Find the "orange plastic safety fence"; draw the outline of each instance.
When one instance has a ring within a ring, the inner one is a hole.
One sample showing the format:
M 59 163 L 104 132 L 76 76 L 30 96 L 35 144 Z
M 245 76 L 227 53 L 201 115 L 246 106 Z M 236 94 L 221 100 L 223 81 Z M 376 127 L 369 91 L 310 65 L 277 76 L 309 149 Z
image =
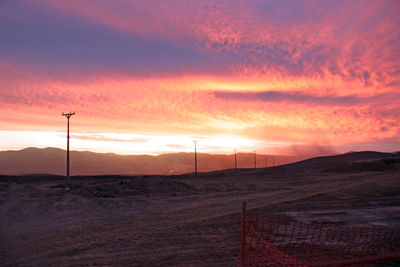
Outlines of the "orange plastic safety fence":
M 327 226 L 282 220 L 260 215 L 247 215 L 246 220 L 246 230 L 242 237 L 246 244 L 245 251 L 241 251 L 239 258 L 239 265 L 252 266 L 353 266 L 384 262 L 400 261 L 400 229 L 365 228 L 361 227 L 350 227 Z

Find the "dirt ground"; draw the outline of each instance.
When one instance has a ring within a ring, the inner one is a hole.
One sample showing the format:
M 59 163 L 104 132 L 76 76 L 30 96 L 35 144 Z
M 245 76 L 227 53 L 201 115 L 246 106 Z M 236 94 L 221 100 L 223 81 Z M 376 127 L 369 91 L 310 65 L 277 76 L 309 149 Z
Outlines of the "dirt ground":
M 97 265 L 136 266 L 235 266 L 240 247 L 240 216 L 241 202 L 245 201 L 252 212 L 272 216 L 283 215 L 297 221 L 348 226 L 373 226 L 391 228 L 400 228 L 400 170 L 393 168 L 365 171 L 353 168 L 333 170 L 334 165 L 315 165 L 307 163 L 264 169 L 230 170 L 200 174 L 196 177 L 192 174 L 177 176 L 110 176 L 72 177 L 71 187 L 65 186 L 64 177 L 44 175 L 32 176 L 0 176 L 0 266 L 84 266 Z

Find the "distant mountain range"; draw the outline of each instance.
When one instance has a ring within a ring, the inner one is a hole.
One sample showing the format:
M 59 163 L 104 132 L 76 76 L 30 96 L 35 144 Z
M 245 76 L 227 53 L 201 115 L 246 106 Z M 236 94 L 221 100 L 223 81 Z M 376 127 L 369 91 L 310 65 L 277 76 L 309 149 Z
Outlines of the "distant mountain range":
M 121 155 L 110 153 L 98 153 L 83 151 L 70 151 L 70 171 L 71 175 L 80 175 L 127 174 L 178 174 L 194 172 L 194 153 L 180 153 L 162 154 L 157 156 L 145 155 Z M 66 163 L 66 151 L 58 148 L 27 148 L 17 151 L 0 151 L 0 174 L 16 175 L 29 174 L 52 174 L 65 175 Z M 230 169 L 234 168 L 234 155 L 197 153 L 198 171 L 203 172 L 224 169 Z M 296 157 L 264 155 L 257 154 L 257 168 L 265 167 L 267 162 L 268 166 L 285 164 L 296 161 Z M 254 168 L 254 153 L 237 153 L 237 160 L 238 168 Z

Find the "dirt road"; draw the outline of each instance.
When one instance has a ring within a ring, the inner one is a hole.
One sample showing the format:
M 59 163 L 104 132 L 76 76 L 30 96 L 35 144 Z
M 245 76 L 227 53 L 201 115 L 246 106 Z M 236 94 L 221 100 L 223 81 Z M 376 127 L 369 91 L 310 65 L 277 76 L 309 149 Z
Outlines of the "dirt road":
M 240 206 L 243 200 L 253 212 L 275 216 L 279 214 L 292 220 L 341 225 L 375 225 L 385 227 L 400 227 L 400 182 L 400 171 L 331 173 L 321 172 L 282 172 L 276 170 L 259 170 L 243 170 L 236 173 L 231 171 L 203 174 L 197 177 L 189 175 L 165 177 L 159 176 L 131 177 L 118 176 L 112 177 L 74 177 L 72 189 L 64 188 L 62 177 L 2 178 L 0 189 L 0 257 L 2 266 L 68 266 L 107 265 L 124 266 L 234 266 L 240 247 Z

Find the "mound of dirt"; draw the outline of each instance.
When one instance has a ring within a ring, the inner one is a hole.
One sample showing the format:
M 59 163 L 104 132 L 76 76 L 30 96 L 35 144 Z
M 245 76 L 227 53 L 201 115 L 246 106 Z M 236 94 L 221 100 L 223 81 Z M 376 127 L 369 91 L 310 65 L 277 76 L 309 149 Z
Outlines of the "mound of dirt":
M 111 198 L 136 195 L 167 195 L 190 194 L 196 191 L 195 188 L 183 182 L 172 180 L 164 177 L 162 178 L 142 176 L 144 177 L 133 177 L 129 179 L 120 180 L 116 182 L 108 182 L 92 185 L 86 185 L 78 190 L 80 194 L 104 198 Z

